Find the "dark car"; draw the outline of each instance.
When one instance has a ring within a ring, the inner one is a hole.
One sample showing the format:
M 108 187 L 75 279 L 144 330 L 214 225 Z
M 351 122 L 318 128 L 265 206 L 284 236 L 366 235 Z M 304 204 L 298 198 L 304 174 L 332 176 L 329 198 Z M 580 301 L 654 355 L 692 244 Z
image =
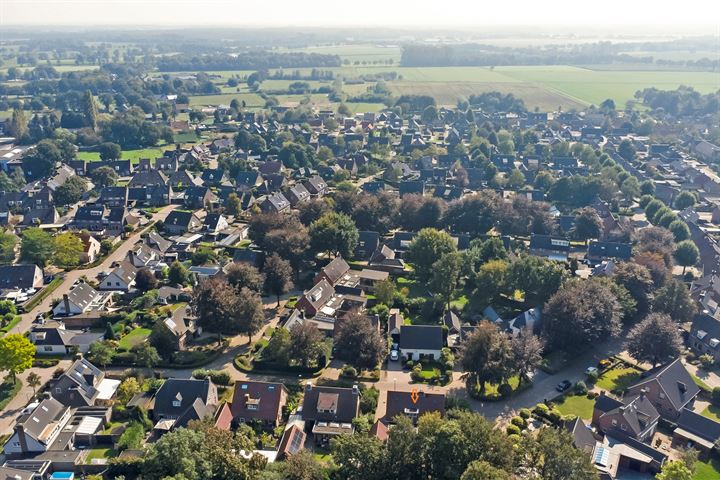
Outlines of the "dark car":
M 564 380 L 556 386 L 556 390 L 559 392 L 563 392 L 569 389 L 572 385 L 570 381 L 568 380 Z

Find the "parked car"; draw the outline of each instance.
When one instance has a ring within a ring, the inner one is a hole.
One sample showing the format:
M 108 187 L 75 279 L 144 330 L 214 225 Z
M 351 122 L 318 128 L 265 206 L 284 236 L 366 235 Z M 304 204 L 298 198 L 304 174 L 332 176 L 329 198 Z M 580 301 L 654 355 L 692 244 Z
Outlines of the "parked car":
M 599 372 L 597 367 L 591 367 L 593 366 L 589 367 L 585 370 L 585 374 L 589 376 L 597 376 Z
M 556 386 L 556 390 L 559 392 L 563 392 L 569 389 L 572 385 L 570 381 L 568 380 L 564 380 Z
M 390 360 L 393 361 L 398 361 L 399 359 L 399 354 L 398 350 L 391 350 L 390 355 Z

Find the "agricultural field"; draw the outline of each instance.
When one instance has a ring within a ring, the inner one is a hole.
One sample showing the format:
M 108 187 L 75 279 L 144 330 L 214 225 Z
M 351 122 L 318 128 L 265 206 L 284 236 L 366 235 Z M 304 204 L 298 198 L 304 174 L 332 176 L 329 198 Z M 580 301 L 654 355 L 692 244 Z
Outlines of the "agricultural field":
M 204 106 L 229 105 L 234 98 L 241 102 L 245 101 L 247 107 L 251 108 L 255 107 L 259 108 L 265 106 L 265 101 L 258 95 L 254 93 L 223 93 L 225 94 L 209 95 L 196 95 L 190 97 L 190 106 Z
M 349 44 L 348 44 L 344 45 L 334 45 L 312 46 L 300 49 L 295 49 L 290 51 L 299 51 L 309 53 L 336 55 L 340 56 L 344 64 L 348 62 L 353 65 L 356 62 L 385 62 L 391 59 L 395 64 L 399 63 L 402 52 L 401 47 L 396 45 Z

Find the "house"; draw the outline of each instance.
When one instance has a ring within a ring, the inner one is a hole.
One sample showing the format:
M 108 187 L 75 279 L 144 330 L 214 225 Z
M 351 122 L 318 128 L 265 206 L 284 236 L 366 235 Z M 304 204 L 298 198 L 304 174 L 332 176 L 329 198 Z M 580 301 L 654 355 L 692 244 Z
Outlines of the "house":
M 614 259 L 625 261 L 629 260 L 632 254 L 632 245 L 628 243 L 609 242 L 603 241 L 591 240 L 588 246 L 586 257 L 588 261 L 595 264 L 605 260 Z
M 359 280 L 359 285 L 362 290 L 370 293 L 374 293 L 376 285 L 381 282 L 387 281 L 389 277 L 389 273 L 386 271 L 377 270 L 364 268 L 356 275 Z
M 350 388 L 315 386 L 308 382 L 305 388 L 301 415 L 306 424 L 306 430 L 311 431 L 317 444 L 327 444 L 331 438 L 344 434 L 352 434 L 354 430 L 352 420 L 359 415 L 360 395 L 357 385 Z
M 195 322 L 189 316 L 189 307 L 184 308 L 176 308 L 171 316 L 163 319 L 160 325 L 166 329 L 173 341 L 175 349 L 180 351 L 185 349 L 195 335 L 199 333 L 198 327 L 196 327 Z
M 165 431 L 186 426 L 192 420 L 199 420 L 212 413 L 218 402 L 217 388 L 208 377 L 204 380 L 171 378 L 165 381 L 155 394 L 152 412 L 152 418 L 156 422 L 155 429 Z
M 81 263 L 85 264 L 94 262 L 99 256 L 101 251 L 101 245 L 99 241 L 94 237 L 86 232 L 84 232 L 78 235 L 83 243 L 83 251 L 80 258 Z
M 128 187 L 144 187 L 161 185 L 162 186 L 166 186 L 168 182 L 168 178 L 162 171 L 153 169 L 138 171 L 128 183 Z
M 387 324 L 388 334 L 392 339 L 393 343 L 398 343 L 400 336 L 400 328 L 404 323 L 404 319 L 402 314 L 400 310 L 395 308 L 389 310 Z
M 277 458 L 281 460 L 298 453 L 303 450 L 306 438 L 306 435 L 300 426 L 297 423 L 292 425 L 285 430 L 281 439 L 278 449 L 278 456 Z
M 570 249 L 570 241 L 563 237 L 559 237 L 548 235 L 532 234 L 530 241 L 530 252 L 532 255 L 545 257 L 551 260 L 558 260 L 563 261 L 567 260 Z
M 43 287 L 44 283 L 43 272 L 36 264 L 21 264 L 19 265 L 0 265 L 0 289 L 5 290 L 32 289 L 39 289 Z
M 257 171 L 243 171 L 239 172 L 236 178 L 236 185 L 239 189 L 243 189 L 252 190 L 257 188 L 261 186 L 264 181 L 262 175 Z
M 417 398 L 413 400 L 413 393 L 409 392 L 388 390 L 387 395 L 386 412 L 383 421 L 386 423 L 394 423 L 395 419 L 400 416 L 405 416 L 411 419 L 413 424 L 417 424 L 418 418 L 427 413 L 432 412 L 437 412 L 444 416 L 445 412 L 445 395 L 441 393 L 428 393 L 421 390 L 416 392 Z
M 110 300 L 110 296 L 97 291 L 85 282 L 80 282 L 67 294 L 63 295 L 63 299 L 53 308 L 53 316 L 69 316 L 82 314 L 94 308 L 99 308 Z
M 540 329 L 541 321 L 541 309 L 536 307 L 523 312 L 513 319 L 508 322 L 507 330 L 513 337 L 523 334 L 523 332 L 528 331 L 531 333 L 538 334 Z
M 282 411 L 287 401 L 288 391 L 282 383 L 274 383 L 255 381 L 235 382 L 233 401 L 230 407 L 232 414 L 233 422 L 240 423 L 258 421 L 265 425 L 273 428 L 278 426 L 282 420 Z
M 129 190 L 127 186 L 110 186 L 100 189 L 100 197 L 98 202 L 108 207 L 126 206 L 129 198 L 128 194 Z
M 86 407 L 110 401 L 113 397 L 120 384 L 120 380 L 106 378 L 104 373 L 83 357 L 76 361 L 59 377 L 52 383 L 51 392 L 53 397 L 65 405 L 75 407 Z
M 325 279 L 321 279 L 296 302 L 296 309 L 304 313 L 310 317 L 315 316 L 320 310 L 335 294 L 335 289 Z
M 30 333 L 30 340 L 35 346 L 37 354 L 42 355 L 65 355 L 76 351 L 80 353 L 87 353 L 91 344 L 98 340 L 102 340 L 104 336 L 102 333 L 85 332 L 77 330 L 66 330 L 63 322 L 56 325 L 35 326 Z
M 299 204 L 308 200 L 311 198 L 310 192 L 306 189 L 304 185 L 300 184 L 296 184 L 296 185 L 288 189 L 285 193 L 285 197 L 289 200 L 291 205 L 295 207 Z
M 93 204 L 89 205 L 84 205 L 77 208 L 73 222 L 74 228 L 81 230 L 87 230 L 91 231 L 102 232 L 106 227 L 105 219 L 108 211 L 104 205 L 98 204 Z
M 720 423 L 685 408 L 682 411 L 677 421 L 677 427 L 673 432 L 673 440 L 678 444 L 686 448 L 695 448 L 707 452 L 711 452 L 720 439 Z
M 687 342 L 692 350 L 698 355 L 711 355 L 716 362 L 720 361 L 720 320 L 704 312 L 694 316 Z
M 643 378 L 627 389 L 625 395 L 628 397 L 640 395 L 641 390 L 645 390 L 647 397 L 663 418 L 673 421 L 677 420 L 684 408 L 691 408 L 700 390 L 687 370 L 679 357 L 666 365 L 647 371 Z
M 218 201 L 217 196 L 211 191 L 209 187 L 201 186 L 190 186 L 185 189 L 184 196 L 184 206 L 191 209 L 201 209 Z
M 641 390 L 640 395 L 625 398 L 621 402 L 603 394 L 596 398 L 593 412 L 592 423 L 602 432 L 607 434 L 616 431 L 620 431 L 627 435 L 640 441 L 649 441 L 656 431 L 660 415 L 646 396 L 646 392 Z
M 211 234 L 215 234 L 220 232 L 228 228 L 229 224 L 227 220 L 224 215 L 217 213 L 208 213 L 205 218 L 203 222 L 203 230 Z
M 228 181 L 226 177 L 223 169 L 213 169 L 207 168 L 203 170 L 201 175 L 201 179 L 204 185 L 209 186 L 218 186 L 223 183 Z
M 23 215 L 23 219 L 21 223 L 22 226 L 54 225 L 58 223 L 60 217 L 55 207 L 49 207 L 32 209 Z
M 284 173 L 285 169 L 281 161 L 267 161 L 259 165 L 258 169 L 262 175 L 266 175 L 279 174 Z
M 354 253 L 356 258 L 367 260 L 379 246 L 380 242 L 380 235 L 378 232 L 370 231 L 358 231 L 358 242 Z
M 411 194 L 424 195 L 425 191 L 425 181 L 416 180 L 414 181 L 401 181 L 399 184 L 399 192 L 400 198 L 406 195 Z
M 325 266 L 321 268 L 320 272 L 315 276 L 314 283 L 318 283 L 323 279 L 327 281 L 331 286 L 335 287 L 351 269 L 342 256 L 338 256 Z
M 441 355 L 442 348 L 444 347 L 443 330 L 441 326 L 423 325 L 404 325 L 400 327 L 400 340 L 399 344 L 400 352 L 409 360 L 417 360 L 422 358 L 439 359 Z
M 72 436 L 65 436 L 61 434 L 73 415 L 71 408 L 52 398 L 46 398 L 32 408 L 28 407 L 17 419 L 14 428 L 14 432 L 5 444 L 3 450 L 6 455 L 38 454 L 50 450 L 66 450 L 72 442 Z
M 181 190 L 190 186 L 199 186 L 203 183 L 201 180 L 193 176 L 191 173 L 184 169 L 173 172 L 168 179 L 168 186 L 172 188 Z
M 327 192 L 328 188 L 327 183 L 319 176 L 315 175 L 304 182 L 304 186 L 310 193 L 314 197 L 320 197 L 324 196 Z
M 443 317 L 443 323 L 448 329 L 448 334 L 458 334 L 460 331 L 462 323 L 459 316 L 452 310 L 445 310 Z
M 130 187 L 128 190 L 128 202 L 135 202 L 136 206 L 144 205 L 154 207 L 164 206 L 171 203 L 173 193 L 172 186 L 168 185 L 154 185 L 135 187 Z
M 573 420 L 563 422 L 563 427 L 572 437 L 572 442 L 576 449 L 582 450 L 590 454 L 592 454 L 595 448 L 597 441 L 590 428 L 581 418 L 577 417 Z
M 202 226 L 202 222 L 194 213 L 189 211 L 173 210 L 167 217 L 163 225 L 163 230 L 172 235 L 181 235 L 188 232 L 199 230 Z
M 260 204 L 260 208 L 263 213 L 282 213 L 290 208 L 290 203 L 287 199 L 283 194 L 278 192 L 271 195 L 266 196 L 264 200 Z
M 128 261 L 124 261 L 119 265 L 108 275 L 103 279 L 99 287 L 100 290 L 105 290 L 122 291 L 126 292 L 131 290 L 135 284 L 135 278 L 137 274 L 138 268 Z

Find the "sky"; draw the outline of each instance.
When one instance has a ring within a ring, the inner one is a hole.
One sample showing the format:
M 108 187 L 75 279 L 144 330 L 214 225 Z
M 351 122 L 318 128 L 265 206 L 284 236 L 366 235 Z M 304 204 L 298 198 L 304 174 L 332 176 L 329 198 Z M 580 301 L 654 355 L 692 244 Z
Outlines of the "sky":
M 550 28 L 560 26 L 581 30 L 588 28 L 617 28 L 625 30 L 630 26 L 638 26 L 649 31 L 676 31 L 720 34 L 720 0 L 440 0 L 121 0 L 0 0 L 0 25 L 75 25 L 87 27 L 110 25 L 129 25 L 200 26 L 213 25 L 236 26 L 399 26 L 471 27 L 530 26 Z

